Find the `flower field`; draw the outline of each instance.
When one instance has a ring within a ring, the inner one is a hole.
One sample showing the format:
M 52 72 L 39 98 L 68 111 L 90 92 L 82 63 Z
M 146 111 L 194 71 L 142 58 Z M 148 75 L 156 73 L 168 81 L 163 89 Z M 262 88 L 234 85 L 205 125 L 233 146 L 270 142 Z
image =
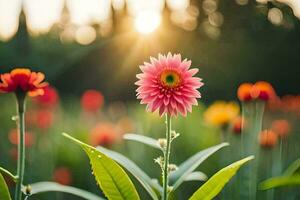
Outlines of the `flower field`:
M 211 200 L 300 200 L 300 117 L 299 58 L 300 4 L 295 0 L 236 0 L 230 1 L 208 0 L 16 0 L 8 1 L 0 0 L 0 200 Z

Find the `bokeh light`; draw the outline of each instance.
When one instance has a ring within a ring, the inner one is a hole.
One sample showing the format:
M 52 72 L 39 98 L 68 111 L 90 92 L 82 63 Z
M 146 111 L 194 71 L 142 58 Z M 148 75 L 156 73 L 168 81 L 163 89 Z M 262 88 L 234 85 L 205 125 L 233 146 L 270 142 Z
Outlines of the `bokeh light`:
M 8 40 L 17 32 L 18 28 L 19 20 L 19 16 L 21 8 L 20 4 L 21 0 L 10 0 L 10 2 L 8 5 L 6 0 L 0 0 L 0 39 L 4 41 L 6 41 Z
M 280 9 L 276 8 L 271 8 L 268 13 L 268 18 L 271 23 L 275 25 L 281 25 L 283 21 L 283 15 Z
M 76 41 L 80 44 L 85 45 L 87 45 L 93 42 L 96 38 L 96 32 L 94 28 L 90 26 L 83 26 L 77 29 L 79 30 L 76 30 L 75 37 Z
M 143 34 L 147 34 L 151 33 L 157 29 L 161 22 L 161 17 L 159 13 L 152 11 L 147 11 L 143 12 L 140 12 L 136 17 L 134 23 L 135 27 L 137 31 Z
M 188 0 L 166 0 L 168 7 L 172 10 L 183 10 L 187 9 L 190 3 L 190 1 Z
M 59 21 L 61 14 L 63 6 L 63 1 L 59 0 L 24 0 L 24 11 L 26 15 L 27 23 L 30 32 L 34 34 L 45 33 L 49 31 L 53 24 Z
M 209 15 L 208 19 L 210 24 L 214 26 L 219 27 L 223 24 L 224 20 L 223 15 L 219 12 L 215 12 L 210 14 Z
M 87 25 L 91 23 L 98 23 L 102 22 L 106 20 L 110 17 L 111 11 L 111 1 L 109 0 L 67 0 L 67 4 L 70 11 L 72 24 L 73 23 L 77 25 Z
M 217 10 L 218 6 L 217 2 L 214 0 L 204 0 L 202 4 L 202 7 L 203 9 L 207 14 L 215 12 Z

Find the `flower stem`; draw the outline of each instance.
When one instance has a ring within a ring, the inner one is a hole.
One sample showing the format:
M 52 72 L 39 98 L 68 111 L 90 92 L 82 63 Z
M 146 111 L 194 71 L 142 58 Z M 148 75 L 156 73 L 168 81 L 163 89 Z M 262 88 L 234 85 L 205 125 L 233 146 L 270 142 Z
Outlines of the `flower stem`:
M 19 134 L 18 143 L 18 153 L 17 172 L 17 176 L 18 178 L 16 183 L 15 196 L 15 200 L 21 200 L 22 198 L 22 190 L 21 192 L 22 187 L 24 174 L 25 166 L 25 98 L 26 94 L 18 94 L 17 92 L 17 98 L 18 118 L 17 122 Z
M 167 143 L 166 148 L 164 152 L 164 158 L 163 175 L 163 200 L 167 200 L 168 198 L 168 172 L 169 160 L 171 144 L 171 118 L 167 113 L 166 118 L 166 137 Z

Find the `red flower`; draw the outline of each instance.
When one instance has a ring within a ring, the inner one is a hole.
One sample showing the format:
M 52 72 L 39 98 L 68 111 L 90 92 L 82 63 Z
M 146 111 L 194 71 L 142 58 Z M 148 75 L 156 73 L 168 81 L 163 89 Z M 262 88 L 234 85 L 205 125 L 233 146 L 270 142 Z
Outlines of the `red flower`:
M 50 128 L 52 124 L 54 119 L 54 115 L 53 112 L 52 112 L 48 110 L 41 110 L 37 112 L 37 125 L 36 123 L 37 127 L 38 127 L 42 129 L 46 129 Z
M 54 181 L 63 185 L 70 185 L 72 182 L 72 175 L 69 169 L 65 167 L 58 167 L 60 168 L 56 168 L 53 174 L 53 179 Z
M 104 98 L 102 94 L 99 91 L 95 90 L 86 90 L 82 96 L 81 101 L 81 105 L 84 111 L 94 113 L 100 110 L 104 103 Z
M 291 128 L 289 122 L 286 120 L 283 119 L 279 120 L 275 120 L 272 122 L 271 129 L 281 137 L 286 137 L 289 133 Z
M 90 135 L 90 141 L 93 146 L 103 145 L 104 146 L 110 146 L 115 143 L 118 138 L 118 132 L 113 124 L 109 123 L 100 123 L 97 125 L 91 130 Z
M 241 134 L 242 128 L 242 117 L 237 117 L 232 123 L 232 127 L 233 133 L 238 134 L 236 135 Z
M 260 82 L 256 82 L 254 85 L 250 83 L 244 83 L 239 86 L 237 93 L 238 97 L 240 101 L 245 101 L 245 102 L 258 99 L 260 100 L 267 101 L 276 97 L 276 95 L 275 91 L 270 83 L 263 81 L 258 81 Z
M 59 98 L 57 91 L 54 87 L 48 86 L 44 88 L 44 94 L 36 97 L 34 98 L 33 99 L 34 102 L 40 105 L 48 107 L 55 107 L 53 106 L 57 105 Z
M 15 92 L 23 92 L 28 93 L 29 96 L 36 96 L 44 94 L 44 89 L 48 84 L 45 82 L 43 82 L 45 77 L 43 73 L 39 72 L 33 72 L 29 69 L 22 68 L 18 68 L 13 70 L 9 73 L 1 74 L 0 91 L 0 92 L 4 93 Z
M 276 133 L 270 130 L 266 130 L 262 131 L 259 135 L 259 142 L 262 147 L 266 148 L 270 148 L 274 147 L 277 143 L 278 137 Z
M 10 131 L 8 136 L 9 138 L 9 140 L 12 144 L 17 145 L 18 145 L 18 133 L 17 129 L 14 129 Z M 29 132 L 26 132 L 25 135 L 25 146 L 27 147 L 31 147 L 34 143 L 35 139 L 33 133 Z

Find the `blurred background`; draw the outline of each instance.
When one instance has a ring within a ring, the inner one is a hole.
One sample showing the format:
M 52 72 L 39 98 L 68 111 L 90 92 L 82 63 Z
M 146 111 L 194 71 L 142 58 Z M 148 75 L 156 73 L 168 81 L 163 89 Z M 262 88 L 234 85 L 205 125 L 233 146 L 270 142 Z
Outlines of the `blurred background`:
M 164 121 L 155 114 L 145 113 L 145 106 L 141 106 L 135 97 L 135 88 L 136 74 L 140 71 L 138 66 L 159 53 L 181 53 L 183 58 L 192 59 L 192 66 L 200 69 L 198 76 L 202 78 L 205 84 L 201 91 L 203 97 L 188 117 L 174 120 L 174 128 L 182 135 L 174 143 L 172 162 L 178 164 L 200 150 L 222 141 L 224 129 L 223 122 L 209 122 L 221 115 L 226 115 L 226 132 L 233 133 L 237 148 L 240 135 L 240 121 L 236 120 L 240 114 L 239 104 L 227 110 L 225 101 L 222 106 L 208 113 L 207 107 L 216 100 L 236 100 L 236 89 L 242 82 L 263 80 L 271 82 L 280 98 L 280 104 L 268 106 L 263 128 L 284 132 L 275 143 L 262 148 L 263 158 L 276 158 L 283 141 L 286 150 L 282 153 L 284 160 L 280 170 L 269 170 L 275 160 L 268 159 L 263 164 L 261 180 L 277 175 L 299 156 L 299 132 L 300 100 L 299 69 L 300 57 L 300 1 L 292 0 L 155 0 L 0 0 L 0 73 L 7 72 L 16 67 L 28 67 L 35 71 L 42 71 L 51 85 L 46 91 L 45 95 L 28 101 L 27 116 L 27 167 L 26 182 L 53 181 L 82 188 L 101 195 L 92 175 L 87 158 L 78 147 L 64 139 L 60 133 L 64 131 L 94 146 L 100 145 L 111 148 L 128 156 L 153 177 L 160 177 L 160 168 L 154 164 L 153 159 L 159 156 L 159 152 L 135 143 L 122 141 L 123 133 L 137 133 L 159 138 L 164 136 Z M 10 95 L 0 95 L 0 126 L 0 165 L 15 172 L 17 135 L 13 118 L 15 112 L 14 97 Z M 220 154 L 215 154 L 199 168 L 209 176 L 222 167 L 217 161 Z M 184 199 L 199 187 L 200 182 L 191 182 L 180 188 L 177 199 Z M 77 198 L 64 194 L 46 194 L 33 199 L 75 199 Z M 150 199 L 142 192 L 143 199 Z M 228 163 L 235 159 L 231 157 Z
M 0 45 L 1 73 L 16 66 L 26 66 L 45 72 L 48 80 L 61 91 L 63 95 L 73 94 L 80 95 L 85 89 L 94 88 L 101 90 L 108 100 L 131 100 L 135 99 L 134 88 L 135 74 L 139 71 L 138 65 L 148 60 L 149 56 L 157 56 L 158 53 L 179 52 L 193 61 L 193 66 L 201 68 L 199 76 L 203 77 L 206 84 L 203 101 L 209 101 L 220 98 L 235 98 L 235 92 L 231 89 L 243 81 L 266 80 L 272 83 L 276 88 L 279 94 L 294 93 L 299 93 L 298 76 L 300 59 L 298 55 L 300 46 L 299 31 L 300 5 L 299 1 L 287 0 L 234 0 L 230 1 L 210 0 L 108 0 L 0 0 Z

